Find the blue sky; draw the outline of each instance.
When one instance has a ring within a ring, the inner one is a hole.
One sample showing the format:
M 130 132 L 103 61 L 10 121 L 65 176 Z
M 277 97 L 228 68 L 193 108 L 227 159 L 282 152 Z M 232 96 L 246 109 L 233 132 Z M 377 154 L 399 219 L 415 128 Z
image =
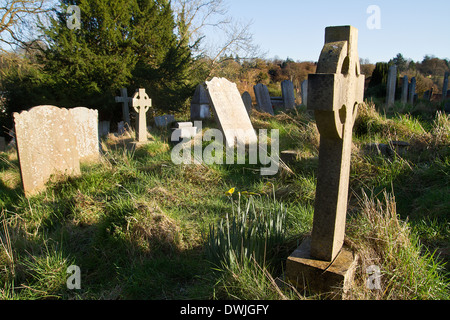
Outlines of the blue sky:
M 379 1 L 353 0 L 275 0 L 226 0 L 229 10 L 229 14 L 235 18 L 245 21 L 253 21 L 251 31 L 254 37 L 254 42 L 260 46 L 262 51 L 266 52 L 266 58 L 272 58 L 276 56 L 282 59 L 290 58 L 294 60 L 307 61 L 317 61 L 324 43 L 324 31 L 327 26 L 351 25 L 359 29 L 359 57 L 365 59 L 369 59 L 371 63 L 388 61 L 399 53 L 415 61 L 422 61 L 425 55 L 433 55 L 441 59 L 450 58 L 450 0 L 383 0 Z M 372 5 L 376 5 L 380 10 L 380 28 L 369 29 L 366 22 L 375 14 L 366 10 Z

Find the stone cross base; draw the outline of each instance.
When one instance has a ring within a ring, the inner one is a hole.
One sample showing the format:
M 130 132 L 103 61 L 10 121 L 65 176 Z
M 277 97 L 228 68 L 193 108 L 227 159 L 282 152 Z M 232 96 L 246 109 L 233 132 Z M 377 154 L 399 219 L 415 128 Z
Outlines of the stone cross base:
M 311 239 L 307 238 L 298 249 L 295 250 L 287 260 L 286 267 L 286 277 L 289 282 L 301 291 L 305 290 L 314 294 L 323 294 L 326 298 L 333 299 L 345 299 L 346 295 L 352 284 L 357 262 L 357 257 L 349 249 L 344 246 L 332 263 L 325 261 L 315 259 L 310 256 L 311 246 Z

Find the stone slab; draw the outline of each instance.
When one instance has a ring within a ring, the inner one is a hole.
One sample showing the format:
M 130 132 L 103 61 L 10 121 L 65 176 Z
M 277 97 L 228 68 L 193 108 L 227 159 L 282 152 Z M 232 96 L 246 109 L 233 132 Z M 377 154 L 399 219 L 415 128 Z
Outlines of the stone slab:
M 324 294 L 327 298 L 338 299 L 343 299 L 350 288 L 351 288 L 357 263 L 357 255 L 345 246 L 340 251 L 335 260 L 331 262 L 319 260 L 312 257 L 310 253 L 311 249 L 311 239 L 307 238 L 303 242 L 288 258 L 286 264 L 286 276 L 287 280 L 300 290 L 305 290 L 314 294 Z
M 257 103 L 257 106 L 260 112 L 265 112 L 274 115 L 274 113 L 268 88 L 263 84 L 260 83 L 256 85 L 255 84 L 254 89 L 255 95 Z
M 245 91 L 242 95 L 242 99 L 246 108 L 248 114 L 251 115 L 253 106 L 252 100 L 251 96 L 249 92 Z
M 291 80 L 284 80 L 281 84 L 283 101 L 285 109 L 293 109 L 295 106 L 295 95 L 294 86 Z
M 52 106 L 38 106 L 26 111 L 13 114 L 15 123 L 15 130 L 17 149 L 21 173 L 22 182 L 25 194 L 28 197 L 36 194 L 45 189 L 45 185 L 53 174 L 69 175 L 80 175 L 80 164 L 76 137 L 73 133 L 73 121 L 72 116 L 69 110 Z
M 307 106 L 308 94 L 308 80 L 304 80 L 301 85 L 301 89 L 302 105 L 303 105 Z
M 100 159 L 98 128 L 98 111 L 82 107 L 78 107 L 69 110 L 74 122 L 73 125 L 73 129 L 77 142 L 77 147 L 79 156 L 81 162 L 94 162 Z
M 386 103 L 387 107 L 392 106 L 395 102 L 396 83 L 397 81 L 397 67 L 396 65 L 392 65 L 389 69 L 388 74 L 387 86 L 387 90 Z
M 233 147 L 237 144 L 245 144 L 243 145 L 257 144 L 258 139 L 240 94 L 235 83 L 233 83 L 224 78 L 214 78 L 210 81 L 205 83 L 208 91 L 216 120 L 225 138 L 226 143 L 228 147 Z
M 98 133 L 99 137 L 103 137 L 107 136 L 110 132 L 110 121 L 100 121 L 98 124 Z
M 186 128 L 193 127 L 193 123 L 191 122 L 177 122 L 175 125 L 176 128 Z

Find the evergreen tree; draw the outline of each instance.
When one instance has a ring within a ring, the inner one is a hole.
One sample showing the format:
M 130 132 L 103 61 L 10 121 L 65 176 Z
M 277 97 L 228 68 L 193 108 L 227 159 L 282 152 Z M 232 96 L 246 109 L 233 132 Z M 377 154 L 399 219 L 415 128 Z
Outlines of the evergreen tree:
M 121 117 L 120 106 L 114 102 L 114 97 L 120 88 L 127 87 L 131 95 L 140 87 L 145 88 L 151 99 L 155 108 L 173 110 L 183 107 L 186 100 L 193 92 L 194 87 L 188 71 L 192 63 L 190 49 L 185 45 L 178 42 L 174 32 L 175 24 L 169 0 L 62 0 L 50 27 L 44 31 L 47 48 L 43 50 L 39 60 L 43 68 L 35 78 L 44 79 L 34 89 L 38 92 L 52 92 L 50 99 L 43 98 L 44 102 L 66 107 L 84 106 L 98 109 L 102 118 L 115 120 Z M 80 8 L 81 24 L 79 29 L 68 28 L 67 20 L 71 17 L 67 12 L 68 5 L 76 5 Z M 16 81 L 16 85 L 21 83 L 28 84 L 33 80 L 27 79 L 26 83 L 22 81 Z M 22 105 L 23 110 L 31 105 Z

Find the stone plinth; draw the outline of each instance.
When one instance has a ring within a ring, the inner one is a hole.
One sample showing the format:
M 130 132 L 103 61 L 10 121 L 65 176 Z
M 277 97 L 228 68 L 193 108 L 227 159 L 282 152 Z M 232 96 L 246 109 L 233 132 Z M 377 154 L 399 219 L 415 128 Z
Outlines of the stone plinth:
M 286 267 L 286 279 L 300 290 L 305 290 L 313 294 L 323 294 L 326 298 L 337 299 L 343 299 L 350 288 L 353 280 L 357 262 L 357 256 L 350 250 L 344 246 L 339 253 L 334 261 L 331 262 L 319 260 L 312 257 L 310 253 L 311 249 L 311 239 L 307 238 L 296 251 L 295 250 L 287 260 Z

